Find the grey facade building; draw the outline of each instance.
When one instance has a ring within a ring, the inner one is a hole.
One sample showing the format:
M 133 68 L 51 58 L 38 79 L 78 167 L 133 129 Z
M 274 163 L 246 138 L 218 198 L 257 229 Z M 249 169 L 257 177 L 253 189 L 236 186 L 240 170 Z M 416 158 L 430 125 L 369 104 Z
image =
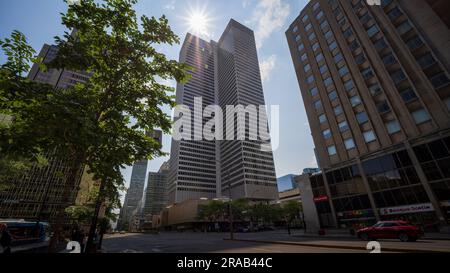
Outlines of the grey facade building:
M 246 134 L 246 140 L 226 140 L 208 141 L 204 140 L 190 141 L 172 141 L 172 149 L 170 162 L 171 168 L 169 179 L 169 203 L 177 203 L 190 199 L 224 197 L 229 197 L 233 199 L 246 198 L 256 200 L 277 200 L 277 189 L 272 151 L 262 151 L 259 146 L 265 142 L 248 140 L 249 133 L 247 129 Z M 224 113 L 224 126 L 226 122 L 226 105 L 234 106 L 265 105 L 254 35 L 252 30 L 232 19 L 218 42 L 213 41 L 207 42 L 190 34 L 185 39 L 180 55 L 180 61 L 188 64 L 195 68 L 192 74 L 192 78 L 186 85 L 177 85 L 177 103 L 186 105 L 193 111 L 195 97 L 202 97 L 203 109 L 208 105 L 217 105 L 221 107 Z M 194 126 L 204 125 L 209 119 L 203 119 L 202 123 Z
M 168 202 L 167 185 L 168 174 L 170 169 L 169 163 L 165 161 L 158 172 L 150 172 L 148 176 L 148 181 L 145 196 L 144 215 L 147 219 L 147 216 L 159 215 L 162 210 L 166 207 Z
M 0 218 L 38 219 L 52 222 L 56 216 L 61 207 L 67 207 L 74 204 L 76 199 L 79 188 L 79 184 L 84 170 L 80 169 L 78 182 L 74 184 L 68 184 L 66 178 L 70 172 L 70 165 L 66 160 L 57 158 L 52 155 L 52 151 L 47 151 L 48 165 L 44 167 L 33 166 L 28 173 L 20 177 L 12 178 L 12 186 L 0 192 Z M 33 81 L 48 84 L 60 89 L 71 87 L 77 84 L 86 82 L 90 76 L 88 73 L 63 70 L 50 69 L 45 72 L 39 69 L 39 65 L 35 64 L 31 68 L 28 78 Z M 53 45 L 49 45 L 45 44 L 39 54 L 45 63 L 52 61 L 56 56 L 58 52 L 58 48 Z M 64 197 L 66 191 L 70 191 L 69 197 L 66 201 Z
M 405 219 L 429 229 L 437 229 L 450 223 L 450 165 L 450 101 L 450 30 L 444 21 L 445 16 L 436 13 L 436 6 L 421 0 L 381 0 L 381 6 L 369 6 L 366 1 L 313 0 L 309 3 L 287 30 L 286 34 L 305 106 L 322 174 L 311 176 L 311 183 L 322 226 L 350 227 L 370 224 L 378 220 Z
M 143 219 L 144 197 L 144 190 L 147 173 L 148 160 L 143 160 L 133 164 L 132 171 L 129 188 L 126 193 L 124 203 L 120 211 L 118 222 L 118 229 L 124 229 L 134 226 L 134 222 Z M 154 130 L 147 135 L 153 138 L 161 145 L 162 141 L 162 131 L 158 130 Z

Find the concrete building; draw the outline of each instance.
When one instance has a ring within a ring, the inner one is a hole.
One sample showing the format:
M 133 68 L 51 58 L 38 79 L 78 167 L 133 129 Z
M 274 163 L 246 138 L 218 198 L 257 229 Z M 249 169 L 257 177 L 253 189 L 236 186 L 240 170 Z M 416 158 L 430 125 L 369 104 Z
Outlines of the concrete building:
M 133 164 L 129 188 L 126 193 L 124 203 L 120 211 L 119 219 L 117 228 L 120 230 L 125 229 L 135 230 L 139 230 L 141 224 L 135 224 L 138 223 L 143 223 L 144 221 L 143 211 L 144 203 L 144 190 L 147 173 L 148 160 L 143 160 Z M 157 141 L 162 146 L 162 131 L 158 130 L 153 131 L 146 134 L 151 137 Z
M 254 200 L 272 200 L 277 199 L 277 190 L 272 151 L 262 151 L 260 145 L 265 142 L 259 141 L 249 141 L 248 132 L 246 140 L 209 141 L 203 140 L 187 141 L 189 140 L 172 141 L 172 149 L 170 162 L 171 170 L 169 177 L 169 203 L 177 203 L 191 199 L 223 197 L 231 195 L 232 199 L 246 198 Z M 195 98 L 202 97 L 203 109 L 209 105 L 219 105 L 224 113 L 224 125 L 226 105 L 258 106 L 265 105 L 254 35 L 253 31 L 232 19 L 218 42 L 211 41 L 207 42 L 190 34 L 186 36 L 180 55 L 180 62 L 186 63 L 195 68 L 191 73 L 193 78 L 186 84 L 177 86 L 177 103 L 188 106 L 193 113 Z M 201 122 L 192 121 L 193 127 L 200 127 L 210 120 L 203 117 Z
M 298 186 L 296 188 L 292 188 L 292 189 L 279 192 L 279 200 L 277 200 L 281 203 L 283 203 L 291 201 L 297 201 L 301 202 L 301 195 Z
M 151 217 L 154 215 L 159 215 L 162 210 L 168 205 L 167 184 L 167 178 L 169 170 L 169 163 L 165 161 L 158 172 L 150 172 L 148 177 L 148 181 L 146 190 L 145 195 L 144 216 L 146 217 L 146 221 L 151 221 Z
M 94 184 L 91 178 L 83 175 L 84 170 L 80 169 L 78 178 L 76 184 L 70 184 L 66 179 L 70 172 L 70 165 L 66 160 L 57 158 L 53 156 L 53 151 L 48 151 L 46 155 L 48 159 L 48 165 L 43 167 L 33 166 L 24 176 L 11 178 L 11 186 L 5 190 L 0 192 L 0 218 L 20 218 L 31 220 L 54 221 L 57 214 L 61 207 L 67 207 L 74 204 L 79 194 L 80 186 L 80 182 L 83 181 L 82 189 Z M 74 86 L 78 83 L 84 83 L 89 79 L 90 74 L 83 72 L 78 72 L 63 70 L 50 69 L 45 72 L 40 69 L 38 64 L 34 64 L 31 69 L 28 78 L 33 81 L 49 84 L 57 88 L 63 89 Z M 56 56 L 59 49 L 55 46 L 45 44 L 39 54 L 45 63 L 52 61 Z M 68 199 L 64 198 L 66 191 L 70 191 Z M 3 118 L 7 120 L 11 119 L 7 117 Z
M 311 177 L 311 183 L 322 225 L 345 227 L 371 224 L 378 220 L 391 219 L 406 219 L 430 229 L 444 226 L 449 223 L 450 177 L 448 161 L 450 157 L 450 82 L 449 78 L 450 60 L 450 30 L 438 14 L 434 6 L 420 0 L 383 0 L 381 6 L 369 6 L 366 1 L 313 0 L 307 5 L 285 33 L 287 37 L 316 149 L 316 153 L 323 173 Z

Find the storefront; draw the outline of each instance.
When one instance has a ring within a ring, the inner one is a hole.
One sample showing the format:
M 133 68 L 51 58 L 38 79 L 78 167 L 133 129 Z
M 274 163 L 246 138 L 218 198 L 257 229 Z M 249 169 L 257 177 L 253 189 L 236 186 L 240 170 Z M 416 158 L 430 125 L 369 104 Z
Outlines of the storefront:
M 363 210 L 358 210 L 341 212 L 337 212 L 336 217 L 337 215 L 338 225 L 341 229 L 342 228 L 357 230 L 366 227 L 374 225 L 376 222 L 376 218 L 372 209 L 365 209 Z
M 380 213 L 381 220 L 385 221 L 392 220 L 402 220 L 407 221 L 412 224 L 419 226 L 425 231 L 432 232 L 438 231 L 439 222 L 436 215 L 433 205 L 430 203 L 426 203 L 422 204 L 417 204 L 404 206 L 384 208 L 379 209 Z
M 450 200 L 446 201 L 441 202 L 441 206 L 442 210 L 443 213 L 445 218 L 446 218 L 447 224 L 450 225 Z

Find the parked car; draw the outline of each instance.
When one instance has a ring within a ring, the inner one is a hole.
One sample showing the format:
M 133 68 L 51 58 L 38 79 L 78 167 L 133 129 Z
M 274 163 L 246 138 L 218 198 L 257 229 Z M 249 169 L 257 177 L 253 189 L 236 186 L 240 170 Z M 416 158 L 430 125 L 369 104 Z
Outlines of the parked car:
M 419 227 L 412 225 L 405 221 L 383 221 L 378 223 L 371 227 L 363 228 L 358 230 L 357 233 L 358 238 L 366 241 L 370 240 L 383 239 L 398 239 L 402 241 L 402 242 L 415 241 L 424 235 L 422 231 Z

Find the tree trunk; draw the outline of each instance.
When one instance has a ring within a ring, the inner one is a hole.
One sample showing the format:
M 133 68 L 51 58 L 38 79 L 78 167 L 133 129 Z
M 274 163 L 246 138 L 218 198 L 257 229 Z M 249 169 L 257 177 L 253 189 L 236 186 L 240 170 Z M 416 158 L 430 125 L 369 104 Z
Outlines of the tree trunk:
M 96 230 L 97 229 L 98 215 L 100 211 L 102 205 L 104 201 L 104 198 L 103 193 L 107 182 L 103 179 L 102 178 L 99 191 L 99 195 L 98 195 L 95 208 L 93 218 L 92 216 L 91 224 L 86 245 L 86 252 L 90 254 L 93 250 L 93 242 Z

